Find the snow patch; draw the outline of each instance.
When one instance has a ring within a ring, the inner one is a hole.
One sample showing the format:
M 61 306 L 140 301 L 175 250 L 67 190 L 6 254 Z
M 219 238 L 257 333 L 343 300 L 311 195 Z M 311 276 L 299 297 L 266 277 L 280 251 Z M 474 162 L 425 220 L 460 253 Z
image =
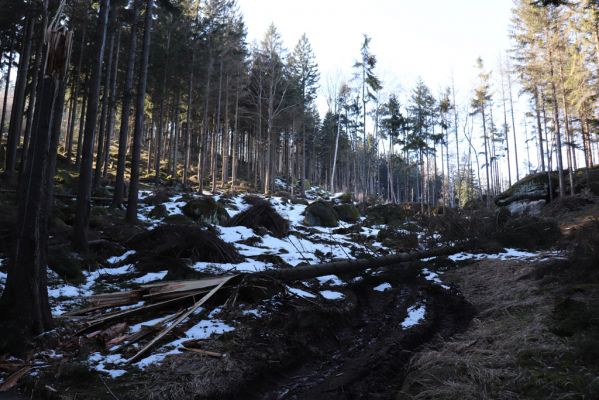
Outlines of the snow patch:
M 335 275 L 324 275 L 326 276 L 321 276 L 316 278 L 319 282 L 321 285 L 340 286 L 344 285 L 345 283 L 339 278 Z
M 425 305 L 418 306 L 414 305 L 408 308 L 407 311 L 408 314 L 404 320 L 401 324 L 402 329 L 408 329 L 420 323 L 424 318 L 426 311 Z
M 323 290 L 325 291 L 320 291 L 320 293 L 325 299 L 332 300 L 339 300 L 344 298 L 345 296 L 344 294 L 339 292 L 327 290 Z
M 140 284 L 144 284 L 150 282 L 165 279 L 163 278 L 167 275 L 168 271 L 159 271 L 161 272 L 157 272 L 147 273 L 147 274 L 132 280 L 132 282 Z
M 317 297 L 313 294 L 306 291 L 300 289 L 287 286 L 287 290 L 292 293 L 300 297 L 305 298 L 315 298 Z
M 424 268 L 422 271 L 423 276 L 426 280 L 431 281 L 435 283 L 440 285 L 441 287 L 445 289 L 449 289 L 449 286 L 448 286 L 444 284 L 443 283 L 439 277 L 439 274 L 429 270 L 430 269 Z
M 385 282 L 373 288 L 373 290 L 380 292 L 383 292 L 392 288 L 391 284 Z

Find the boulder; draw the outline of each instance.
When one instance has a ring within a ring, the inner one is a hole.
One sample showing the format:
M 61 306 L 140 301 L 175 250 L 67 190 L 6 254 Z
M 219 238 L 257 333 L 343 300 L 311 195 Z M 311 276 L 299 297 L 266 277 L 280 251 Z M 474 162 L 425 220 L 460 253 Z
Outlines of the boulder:
M 548 201 L 549 197 L 549 182 L 547 173 L 538 173 L 526 177 L 517 182 L 496 198 L 495 202 L 497 206 L 507 206 L 516 202 L 536 202 L 540 200 Z M 552 183 L 552 189 L 557 188 L 557 176 L 551 175 Z
M 516 201 L 511 203 L 507 205 L 507 209 L 509 210 L 510 214 L 514 216 L 525 215 L 529 215 L 536 216 L 540 215 L 543 207 L 546 203 L 545 199 L 531 201 L 527 200 Z
M 305 213 L 304 223 L 309 226 L 313 226 L 334 227 L 338 226 L 338 220 L 339 218 L 335 210 L 331 204 L 327 202 L 319 200 L 311 204 L 306 208 Z
M 164 204 L 157 204 L 159 205 L 155 205 L 149 213 L 148 216 L 155 219 L 161 219 L 167 217 L 169 214 Z
M 360 213 L 358 209 L 352 204 L 347 204 L 345 203 L 334 206 L 334 209 L 338 216 L 340 220 L 350 223 L 354 223 L 359 221 L 360 217 Z
M 183 213 L 188 217 L 198 222 L 201 222 L 206 224 L 221 225 L 227 224 L 230 218 L 225 208 L 211 197 L 203 197 L 189 200 L 182 208 Z

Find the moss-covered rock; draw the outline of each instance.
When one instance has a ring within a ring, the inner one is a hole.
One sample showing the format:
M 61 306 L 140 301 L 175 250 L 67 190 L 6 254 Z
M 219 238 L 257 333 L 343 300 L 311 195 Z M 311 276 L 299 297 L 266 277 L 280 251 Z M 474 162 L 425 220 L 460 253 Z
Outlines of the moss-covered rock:
M 348 193 L 344 193 L 335 199 L 337 200 L 337 201 L 342 204 L 353 204 L 353 194 L 350 192 L 346 192 Z
M 193 199 L 187 202 L 182 208 L 183 213 L 188 217 L 196 221 L 207 224 L 220 225 L 226 225 L 230 219 L 228 213 L 224 207 L 216 202 L 212 197 L 200 197 L 202 198 Z
M 150 212 L 149 212 L 148 216 L 155 219 L 161 219 L 166 217 L 169 215 L 165 205 L 163 204 L 159 204 L 155 206 L 154 206 Z
M 69 283 L 79 284 L 85 282 L 85 279 L 82 271 L 86 264 L 84 258 L 77 253 L 73 253 L 63 250 L 57 250 L 55 251 L 51 251 L 48 255 L 48 266 L 62 278 Z
M 377 225 L 386 224 L 399 225 L 412 215 L 412 212 L 404 207 L 400 204 L 380 204 L 366 208 L 366 225 Z
M 323 201 L 316 201 L 308 206 L 305 211 L 304 223 L 309 226 L 313 226 L 334 227 L 338 226 L 338 216 L 335 210 L 331 204 L 327 202 Z
M 334 206 L 334 210 L 335 210 L 340 220 L 345 221 L 343 222 L 353 223 L 357 222 L 360 218 L 360 213 L 358 209 L 352 204 L 345 203 Z
M 291 204 L 302 205 L 309 205 L 309 203 L 306 199 L 299 197 L 292 197 L 290 200 Z
M 185 215 L 181 214 L 175 214 L 171 215 L 168 215 L 168 216 L 164 218 L 164 222 L 168 224 L 194 224 L 194 221 Z
M 168 191 L 158 191 L 142 199 L 142 202 L 149 205 L 153 205 L 155 206 L 170 201 L 170 199 L 173 195 L 172 192 Z
M 526 177 L 517 182 L 504 192 L 499 195 L 495 201 L 498 206 L 506 206 L 517 201 L 528 201 L 549 200 L 549 181 L 547 173 L 538 173 Z M 551 174 L 551 180 L 552 188 L 554 191 L 558 184 L 556 174 Z

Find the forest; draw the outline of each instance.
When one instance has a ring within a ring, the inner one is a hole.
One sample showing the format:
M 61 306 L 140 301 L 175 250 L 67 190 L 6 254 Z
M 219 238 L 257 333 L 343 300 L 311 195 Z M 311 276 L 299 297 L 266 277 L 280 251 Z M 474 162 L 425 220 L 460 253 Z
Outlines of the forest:
M 238 0 L 0 0 L 0 390 L 18 398 L 163 398 L 366 399 L 595 398 L 598 392 L 599 316 L 599 166 L 599 4 L 594 0 L 514 0 L 506 33 L 512 45 L 495 60 L 473 59 L 472 87 L 457 87 L 453 79 L 437 90 L 420 78 L 398 91 L 381 77 L 375 37 L 364 31 L 346 75 L 322 75 L 311 40 L 323 40 L 302 35 L 296 43 L 285 43 L 275 20 L 252 44 Z

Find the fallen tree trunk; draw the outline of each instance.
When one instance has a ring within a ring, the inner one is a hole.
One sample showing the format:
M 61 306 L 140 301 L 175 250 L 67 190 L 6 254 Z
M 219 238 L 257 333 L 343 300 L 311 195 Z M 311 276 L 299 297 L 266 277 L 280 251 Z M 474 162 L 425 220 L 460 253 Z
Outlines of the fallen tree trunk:
M 357 273 L 369 268 L 377 268 L 386 266 L 390 267 L 396 265 L 425 258 L 451 255 L 465 250 L 459 247 L 452 247 L 450 248 L 442 248 L 423 251 L 419 251 L 403 253 L 366 259 L 359 259 L 320 264 L 307 265 L 291 268 L 267 270 L 259 273 L 286 282 L 309 279 L 332 274 L 338 274 Z

